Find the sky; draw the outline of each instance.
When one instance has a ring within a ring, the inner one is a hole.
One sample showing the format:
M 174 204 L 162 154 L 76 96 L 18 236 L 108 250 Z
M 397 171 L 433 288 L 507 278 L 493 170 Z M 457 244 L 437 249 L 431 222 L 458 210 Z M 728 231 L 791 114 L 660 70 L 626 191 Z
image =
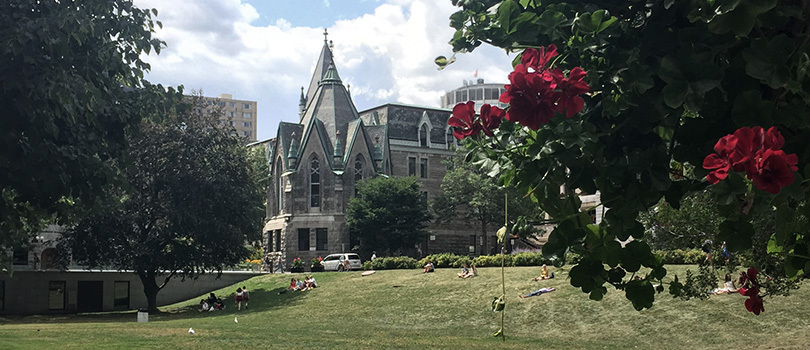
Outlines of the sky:
M 403 103 L 438 108 L 441 95 L 462 85 L 464 80 L 474 80 L 474 74 L 488 82 L 506 82 L 511 60 L 503 50 L 483 45 L 471 53 L 456 55 L 457 61 L 440 72 L 433 62 L 436 57 L 453 55 L 449 43 L 454 31 L 449 25 L 449 16 L 458 10 L 449 0 L 197 0 L 135 0 L 136 7 L 157 9 L 163 28 L 157 30 L 156 36 L 168 44 L 159 55 L 152 54 L 144 57 L 152 67 L 146 78 L 149 82 L 172 86 L 183 85 L 186 92 L 202 91 L 205 96 L 216 97 L 222 94 L 232 94 L 234 99 L 258 101 L 257 139 L 262 140 L 275 137 L 279 121 L 298 122 L 298 104 L 302 86 L 307 87 L 324 40 L 324 28 L 328 31 L 328 39 L 332 41 L 335 64 L 344 85 L 349 85 L 355 106 L 361 111 L 387 103 Z

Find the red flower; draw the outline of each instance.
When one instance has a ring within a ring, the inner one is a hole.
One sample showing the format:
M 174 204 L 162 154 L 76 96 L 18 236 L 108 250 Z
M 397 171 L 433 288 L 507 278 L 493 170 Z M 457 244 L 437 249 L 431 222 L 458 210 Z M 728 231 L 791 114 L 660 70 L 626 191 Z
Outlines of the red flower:
M 706 169 L 717 169 L 707 174 L 707 179 L 709 183 L 714 184 L 727 177 L 730 169 L 731 169 L 731 163 L 728 157 L 732 153 L 736 146 L 738 139 L 733 135 L 727 135 L 722 138 L 715 144 L 714 149 L 716 153 L 710 154 L 706 156 L 703 162 L 703 167 Z
M 704 158 L 703 167 L 712 171 L 706 176 L 708 183 L 715 184 L 727 177 L 730 171 L 744 172 L 757 188 L 775 194 L 779 193 L 782 188 L 792 184 L 795 178 L 793 172 L 798 170 L 798 157 L 794 154 L 789 155 L 780 149 L 784 144 L 784 139 L 777 129 L 772 127 L 765 131 L 759 125 L 752 128 L 746 127 L 739 128 L 733 134 L 722 137 L 714 146 L 715 154 L 710 154 Z
M 530 73 L 524 65 L 518 64 L 509 76 L 511 84 L 505 85 L 506 90 L 500 97 L 500 101 L 511 105 L 506 114 L 506 119 L 513 122 L 518 122 L 534 130 L 538 129 L 541 125 L 549 122 L 555 111 L 553 90 L 556 86 L 550 74 L 545 73 Z
M 482 130 L 485 134 L 491 137 L 495 135 L 491 131 L 497 129 L 500 125 L 502 119 L 504 115 L 504 111 L 496 106 L 490 106 L 489 104 L 485 104 L 481 106 L 480 115 L 480 119 Z
M 481 125 L 475 122 L 475 118 L 474 101 L 469 101 L 466 103 L 458 103 L 453 109 L 452 115 L 448 120 L 448 125 L 455 127 L 453 131 L 453 135 L 460 140 L 468 136 L 476 136 L 481 130 Z
M 745 302 L 745 306 L 747 310 L 755 314 L 755 315 L 759 315 L 764 309 L 763 300 L 758 296 L 752 296 L 747 300 Z
M 553 43 L 547 47 L 541 47 L 538 49 L 530 48 L 525 50 L 521 57 L 521 64 L 531 68 L 536 72 L 540 72 L 544 70 L 554 57 L 558 56 L 557 48 Z
M 570 71 L 567 80 L 563 75 L 561 70 L 557 69 L 551 71 L 552 75 L 555 79 L 557 86 L 561 91 L 558 93 L 557 112 L 566 115 L 566 118 L 570 118 L 581 111 L 584 106 L 584 99 L 578 95 L 584 94 L 589 91 L 589 86 L 583 79 L 587 73 L 580 67 L 576 67 Z
M 755 173 L 752 177 L 753 182 L 756 187 L 762 190 L 775 194 L 779 193 L 780 189 L 789 185 L 794 181 L 794 176 L 793 172 L 798 170 L 797 166 L 798 159 L 795 154 L 787 155 L 781 150 L 776 150 L 766 149 L 758 151 L 755 157 Z

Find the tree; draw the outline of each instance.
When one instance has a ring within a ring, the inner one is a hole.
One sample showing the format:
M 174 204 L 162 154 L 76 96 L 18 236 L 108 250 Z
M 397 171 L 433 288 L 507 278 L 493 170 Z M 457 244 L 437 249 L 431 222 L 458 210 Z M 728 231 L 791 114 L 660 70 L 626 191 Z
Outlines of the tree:
M 673 208 L 663 199 L 656 205 L 652 207 L 647 211 L 640 214 L 639 221 L 643 223 L 646 229 L 645 236 L 650 244 L 655 249 L 697 248 L 707 239 L 717 240 L 716 236 L 719 231 L 720 217 L 711 195 L 708 191 L 701 191 L 689 195 L 683 198 L 678 209 Z
M 457 30 L 451 42 L 455 52 L 471 52 L 483 42 L 503 48 L 508 52 L 523 51 L 513 62 L 514 69 L 500 101 L 509 104 L 503 124 L 477 117 L 461 128 L 471 130 L 466 139 L 474 162 L 506 184 L 513 184 L 522 189 L 559 223 L 544 249 L 544 255 L 561 256 L 572 250 L 583 258 L 570 272 L 571 284 L 600 301 L 610 284 L 622 291 L 638 310 L 651 307 L 666 274 L 660 259 L 652 254 L 638 215 L 664 199 L 672 208 L 679 208 L 685 195 L 708 188 L 721 216 L 719 236 L 733 252 L 750 248 L 755 231 L 752 215 L 779 218 L 771 232 L 762 232 L 770 238 L 765 253 L 785 260 L 784 269 L 768 277 L 755 278 L 762 266 L 752 266 L 747 275 L 755 280 L 745 307 L 757 314 L 763 310 L 762 296 L 771 294 L 766 279 L 801 276 L 810 268 L 810 242 L 803 234 L 810 228 L 807 178 L 810 174 L 810 125 L 803 116 L 810 114 L 808 69 L 810 1 L 615 1 L 451 0 L 462 9 L 450 16 L 450 25 Z M 600 191 L 603 205 L 608 209 L 601 225 L 592 225 L 579 208 L 578 190 L 589 193 Z M 676 279 L 669 283 L 671 293 L 680 294 L 682 285 Z M 650 270 L 641 280 L 633 278 L 642 266 Z M 437 64 L 446 65 L 450 60 L 438 57 Z M 682 171 L 694 167 L 693 177 Z
M 156 295 L 173 277 L 192 278 L 206 272 L 217 271 L 240 262 L 251 253 L 245 244 L 259 238 L 263 215 L 262 205 L 264 196 L 251 173 L 247 150 L 240 139 L 231 135 L 231 129 L 221 126 L 215 112 L 206 116 L 192 112 L 178 117 L 170 116 L 162 124 L 143 124 L 141 133 L 131 138 L 129 156 L 134 160 L 133 164 L 122 164 L 120 170 L 127 183 L 127 188 L 117 188 L 109 193 L 108 211 L 87 216 L 61 237 L 60 248 L 70 253 L 75 261 L 90 267 L 109 266 L 121 270 L 134 270 L 142 281 L 150 310 L 156 310 Z M 159 285 L 157 278 L 163 279 Z
M 358 196 L 351 199 L 347 207 L 346 221 L 352 234 L 353 244 L 358 244 L 362 254 L 370 256 L 372 251 L 388 255 L 398 255 L 411 248 L 416 244 L 423 241 L 427 237 L 426 224 L 431 218 L 426 204 L 421 198 L 420 185 L 414 177 L 402 178 L 395 178 L 380 176 L 375 178 L 362 181 L 358 186 Z
M 527 218 L 531 222 L 536 223 L 542 220 L 541 211 L 520 193 L 513 188 L 506 188 L 497 184 L 495 180 L 481 173 L 472 164 L 464 162 L 463 155 L 457 155 L 446 160 L 449 169 L 442 180 L 442 194 L 435 199 L 431 206 L 436 214 L 437 221 L 444 222 L 456 218 L 462 218 L 467 222 L 475 222 L 480 224 L 481 234 L 486 239 L 488 230 L 497 229 L 503 226 L 505 197 L 507 193 L 509 222 L 513 225 L 519 217 Z M 490 250 L 484 238 L 484 253 Z
M 0 118 L 0 251 L 10 248 L 27 248 L 30 234 L 39 231 L 46 222 L 68 223 L 94 207 L 109 185 L 118 182 L 111 160 L 125 156 L 127 147 L 126 136 L 136 131 L 142 120 L 154 120 L 171 111 L 182 92 L 150 84 L 142 79 L 149 66 L 141 57 L 153 51 L 158 52 L 165 43 L 153 37 L 156 11 L 138 9 L 128 0 L 39 1 L 9 0 L 0 2 L 0 82 L 0 103 L 4 110 Z M 5 254 L 0 254 L 0 267 L 6 259 Z

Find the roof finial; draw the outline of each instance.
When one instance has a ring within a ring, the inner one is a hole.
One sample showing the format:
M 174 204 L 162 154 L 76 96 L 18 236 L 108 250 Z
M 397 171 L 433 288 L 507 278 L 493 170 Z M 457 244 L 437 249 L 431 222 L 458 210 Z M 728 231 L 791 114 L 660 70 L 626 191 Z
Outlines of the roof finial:
M 326 28 L 324 28 L 324 33 L 323 31 L 324 38 L 324 42 L 326 43 L 328 39 L 327 40 L 328 33 Z

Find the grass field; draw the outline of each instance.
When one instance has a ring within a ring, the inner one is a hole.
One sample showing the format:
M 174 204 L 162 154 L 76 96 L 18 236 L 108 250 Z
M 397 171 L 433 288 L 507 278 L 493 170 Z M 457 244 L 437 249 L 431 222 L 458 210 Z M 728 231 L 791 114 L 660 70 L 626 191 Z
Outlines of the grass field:
M 569 285 L 566 269 L 557 270 L 555 279 L 537 282 L 530 281 L 540 268 L 516 267 L 506 269 L 506 341 L 491 336 L 499 327 L 500 314 L 490 311 L 490 301 L 501 292 L 500 268 L 480 268 L 478 277 L 465 280 L 456 278 L 456 269 L 440 269 L 431 275 L 415 270 L 379 271 L 372 276 L 361 277 L 359 272 L 314 274 L 320 287 L 312 291 L 278 294 L 288 285 L 290 275 L 263 275 L 245 282 L 251 292 L 251 301 L 249 310 L 237 311 L 232 302 L 236 286 L 215 291 L 229 301 L 226 311 L 197 313 L 198 299 L 161 308 L 165 312 L 151 315 L 148 323 L 137 323 L 135 312 L 0 318 L 0 349 L 137 349 L 154 348 L 253 349 L 539 349 L 731 349 L 810 349 L 810 287 L 807 283 L 790 297 L 765 298 L 765 312 L 758 316 L 748 313 L 739 294 L 714 296 L 708 300 L 682 301 L 660 293 L 653 309 L 637 312 L 620 291 L 610 290 L 602 302 L 588 300 L 587 295 Z M 527 299 L 517 298 L 519 294 L 546 286 L 558 288 L 555 292 Z M 670 266 L 669 270 L 682 276 L 687 266 Z M 187 332 L 191 326 L 197 332 L 194 336 Z

